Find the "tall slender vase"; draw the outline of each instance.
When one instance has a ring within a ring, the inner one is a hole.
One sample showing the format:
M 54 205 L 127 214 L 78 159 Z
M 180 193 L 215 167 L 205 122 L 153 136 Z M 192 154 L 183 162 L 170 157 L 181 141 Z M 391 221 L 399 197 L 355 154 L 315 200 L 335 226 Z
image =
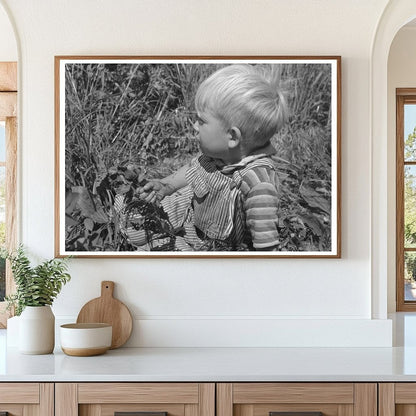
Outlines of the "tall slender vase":
M 21 315 L 19 321 L 19 351 L 24 354 L 48 354 L 53 352 L 55 336 L 55 318 L 51 308 L 48 304 L 47 306 L 26 306 Z

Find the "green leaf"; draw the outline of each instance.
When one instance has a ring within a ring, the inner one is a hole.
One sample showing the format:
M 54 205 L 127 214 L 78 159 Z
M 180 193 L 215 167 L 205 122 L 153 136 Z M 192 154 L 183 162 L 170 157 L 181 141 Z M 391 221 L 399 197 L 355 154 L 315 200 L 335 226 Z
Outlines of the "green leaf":
M 25 306 L 36 306 L 51 305 L 63 287 L 71 278 L 68 272 L 68 258 L 46 260 L 37 266 L 32 267 L 23 247 L 20 245 L 15 251 L 6 253 L 5 257 L 9 260 L 16 285 L 16 293 L 6 297 L 7 307 L 9 310 L 14 308 L 16 315 L 20 315 Z

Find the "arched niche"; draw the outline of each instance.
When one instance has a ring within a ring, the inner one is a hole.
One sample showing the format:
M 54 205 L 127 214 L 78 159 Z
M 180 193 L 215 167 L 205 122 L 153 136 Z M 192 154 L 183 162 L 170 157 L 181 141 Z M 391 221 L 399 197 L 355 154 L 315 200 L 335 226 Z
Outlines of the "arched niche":
M 370 86 L 371 106 L 371 142 L 372 146 L 371 159 L 372 184 L 371 189 L 371 228 L 372 232 L 371 241 L 372 309 L 372 317 L 376 319 L 387 319 L 388 282 L 391 281 L 392 265 L 395 261 L 394 241 L 390 241 L 396 237 L 389 232 L 394 208 L 394 195 L 389 188 L 389 177 L 392 173 L 389 169 L 389 140 L 395 139 L 388 136 L 388 58 L 391 45 L 398 31 L 405 25 L 416 17 L 416 3 L 412 0 L 398 0 L 389 2 L 381 17 L 375 34 L 371 56 L 371 82 Z

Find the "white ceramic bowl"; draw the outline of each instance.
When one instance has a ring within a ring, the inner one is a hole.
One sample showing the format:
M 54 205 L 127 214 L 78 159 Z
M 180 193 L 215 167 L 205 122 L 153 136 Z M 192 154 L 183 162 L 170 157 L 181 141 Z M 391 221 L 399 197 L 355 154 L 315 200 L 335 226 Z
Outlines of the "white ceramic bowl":
M 112 327 L 110 324 L 102 323 L 73 323 L 69 324 L 65 324 L 60 326 L 60 334 L 61 348 L 65 354 L 75 356 L 89 356 L 102 354 L 110 348 L 112 339 Z

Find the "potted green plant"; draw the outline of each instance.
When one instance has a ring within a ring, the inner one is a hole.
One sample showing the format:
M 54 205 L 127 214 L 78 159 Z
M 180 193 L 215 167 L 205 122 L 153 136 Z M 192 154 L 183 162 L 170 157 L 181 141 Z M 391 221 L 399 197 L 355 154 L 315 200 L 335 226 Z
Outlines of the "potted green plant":
M 10 262 L 11 268 L 16 286 L 16 292 L 5 297 L 9 310 L 14 309 L 14 314 L 19 316 L 19 351 L 27 354 L 42 354 L 51 353 L 54 348 L 55 318 L 51 309 L 51 305 L 63 287 L 70 279 L 68 271 L 68 258 L 46 260 L 33 267 L 22 245 L 14 251 L 6 253 L 6 257 Z

